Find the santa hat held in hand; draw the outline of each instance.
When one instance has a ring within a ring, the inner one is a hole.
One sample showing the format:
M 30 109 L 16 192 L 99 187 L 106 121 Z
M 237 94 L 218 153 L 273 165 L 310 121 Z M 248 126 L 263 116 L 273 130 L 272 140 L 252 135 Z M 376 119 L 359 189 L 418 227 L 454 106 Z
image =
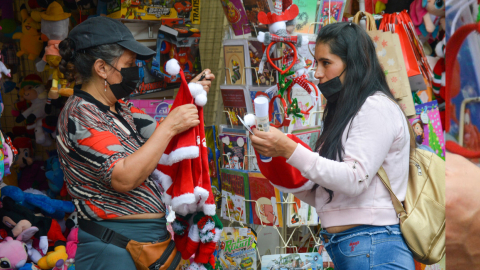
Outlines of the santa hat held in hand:
M 208 165 L 208 155 L 205 138 L 203 114 L 203 107 L 207 101 L 206 92 L 201 84 L 193 83 L 187 84 L 183 71 L 175 58 L 166 63 L 166 70 L 169 74 L 174 75 L 180 74 L 181 80 L 181 85 L 171 109 L 186 104 L 196 104 L 198 111 L 200 123 L 199 125 L 175 136 L 170 142 L 163 154 L 154 173 L 154 175 L 165 192 L 163 199 L 165 203 L 172 206 L 173 211 L 181 215 L 185 215 L 200 211 L 210 216 L 215 215 L 215 203 L 211 189 Z
M 283 192 L 292 193 L 299 192 L 312 189 L 315 183 L 308 179 L 302 176 L 301 172 L 299 170 L 287 163 L 285 157 L 273 157 L 270 162 L 263 162 L 260 157 L 257 151 L 255 149 L 255 153 L 260 171 L 270 182 L 276 188 Z M 292 133 L 285 136 L 287 136 L 294 141 L 309 149 L 311 148 Z M 254 127 L 254 117 L 247 115 L 245 117 L 245 123 L 247 126 Z

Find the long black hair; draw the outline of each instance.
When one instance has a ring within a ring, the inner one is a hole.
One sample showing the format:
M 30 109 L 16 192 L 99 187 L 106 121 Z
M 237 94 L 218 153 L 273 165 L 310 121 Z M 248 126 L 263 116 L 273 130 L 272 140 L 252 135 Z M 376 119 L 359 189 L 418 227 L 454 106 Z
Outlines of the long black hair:
M 356 114 L 369 96 L 379 91 L 394 99 L 388 87 L 384 72 L 377 57 L 374 44 L 364 29 L 358 25 L 345 22 L 326 25 L 322 28 L 317 37 L 316 44 L 323 44 L 328 45 L 330 49 L 330 53 L 336 55 L 341 58 L 346 67 L 342 90 L 336 102 L 327 102 L 324 113 L 323 118 L 324 127 L 321 135 L 317 141 L 316 146 L 321 156 L 331 160 L 338 160 L 343 161 L 344 147 L 342 143 L 342 136 L 348 124 Z M 324 189 L 330 194 L 327 203 L 332 201 L 334 192 L 326 188 Z M 313 191 L 320 186 L 315 185 Z

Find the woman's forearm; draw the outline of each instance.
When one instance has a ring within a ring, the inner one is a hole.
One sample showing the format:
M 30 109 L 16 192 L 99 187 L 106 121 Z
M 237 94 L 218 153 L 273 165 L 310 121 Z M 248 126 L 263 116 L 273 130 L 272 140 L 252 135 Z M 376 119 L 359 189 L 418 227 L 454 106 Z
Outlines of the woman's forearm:
M 145 144 L 132 154 L 126 158 L 118 161 L 113 170 L 112 175 L 112 186 L 116 191 L 123 192 L 127 192 L 134 189 L 143 183 L 147 178 L 155 169 L 168 144 L 175 134 L 174 133 L 167 122 L 163 122 L 155 131 Z

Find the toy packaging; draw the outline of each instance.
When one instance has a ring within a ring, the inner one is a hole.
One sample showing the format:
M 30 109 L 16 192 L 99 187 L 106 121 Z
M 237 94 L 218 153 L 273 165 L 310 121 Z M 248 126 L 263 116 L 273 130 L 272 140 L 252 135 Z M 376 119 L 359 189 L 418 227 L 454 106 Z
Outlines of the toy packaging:
M 249 190 L 248 173 L 240 171 L 231 170 L 227 169 L 221 169 L 222 189 L 222 194 L 221 217 L 227 220 L 234 220 L 239 222 L 246 223 L 250 218 L 249 211 L 250 213 L 250 207 L 246 207 L 246 202 L 244 201 L 249 199 Z
M 107 3 L 107 15 L 112 18 L 116 18 L 140 20 L 159 20 L 176 21 L 181 20 L 185 22 L 189 22 L 198 24 L 200 23 L 199 10 L 199 0 L 193 0 L 194 4 L 187 0 L 114 0 Z
M 273 186 L 261 173 L 249 173 L 250 199 L 256 202 L 250 202 L 253 219 L 253 224 L 272 226 L 283 226 L 283 220 L 281 200 L 281 196 L 280 191 Z
M 445 159 L 445 144 L 439 110 L 437 101 L 434 101 L 427 103 L 416 106 L 416 110 L 417 116 L 411 119 L 410 120 L 413 128 L 416 141 L 420 149 L 426 150 L 431 152 L 439 156 L 440 158 Z M 465 124 L 465 128 L 467 129 L 467 124 Z M 466 143 L 470 141 L 467 140 Z M 469 111 L 466 113 L 470 113 Z
M 238 36 L 251 33 L 251 32 L 246 13 L 241 0 L 220 0 L 226 17 L 232 28 L 235 35 Z
M 131 102 L 134 106 L 143 111 L 147 114 L 152 117 L 157 121 L 162 121 L 168 115 L 173 104 L 173 100 L 131 100 L 128 102 Z
M 231 270 L 242 269 L 257 270 L 257 257 L 256 248 L 257 238 L 253 231 L 249 228 L 242 228 L 224 227 L 220 238 L 220 242 L 218 246 L 217 265 L 220 267 L 215 269 Z
M 292 227 L 306 225 L 310 226 L 314 225 L 318 225 L 319 221 L 319 217 L 318 216 L 315 208 L 302 201 L 296 197 L 292 194 L 289 194 L 287 200 L 288 204 L 287 205 L 287 226 Z
M 322 255 L 318 253 L 302 253 L 284 254 L 270 255 L 266 255 L 262 257 L 262 270 L 279 269 L 298 269 L 319 270 L 323 270 L 323 264 Z
M 175 58 L 177 59 L 184 73 L 187 83 L 198 74 L 201 70 L 199 49 L 200 31 L 196 28 L 190 26 L 182 25 L 168 26 L 162 25 L 158 31 L 157 44 L 157 54 L 153 61 L 152 66 L 151 73 L 155 76 L 159 78 L 167 84 L 176 83 L 180 83 L 180 75 L 170 75 L 165 70 L 165 66 L 168 60 Z

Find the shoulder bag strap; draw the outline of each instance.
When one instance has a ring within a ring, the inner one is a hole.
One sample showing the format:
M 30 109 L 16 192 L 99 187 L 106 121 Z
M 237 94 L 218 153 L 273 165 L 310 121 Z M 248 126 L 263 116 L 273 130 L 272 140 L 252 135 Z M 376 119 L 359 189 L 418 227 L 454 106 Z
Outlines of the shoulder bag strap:
M 388 176 L 382 165 L 377 173 L 382 181 L 382 182 L 386 187 L 390 193 L 392 201 L 393 204 L 398 217 L 400 218 L 402 222 L 406 218 L 407 214 L 405 209 L 400 201 L 396 196 L 391 188 L 390 182 Z M 415 139 L 412 128 L 407 117 L 406 116 L 402 110 L 402 114 L 404 115 L 406 121 L 410 136 L 410 155 L 414 152 L 416 148 L 416 144 Z M 390 100 L 396 104 L 397 104 L 394 100 L 389 97 Z

